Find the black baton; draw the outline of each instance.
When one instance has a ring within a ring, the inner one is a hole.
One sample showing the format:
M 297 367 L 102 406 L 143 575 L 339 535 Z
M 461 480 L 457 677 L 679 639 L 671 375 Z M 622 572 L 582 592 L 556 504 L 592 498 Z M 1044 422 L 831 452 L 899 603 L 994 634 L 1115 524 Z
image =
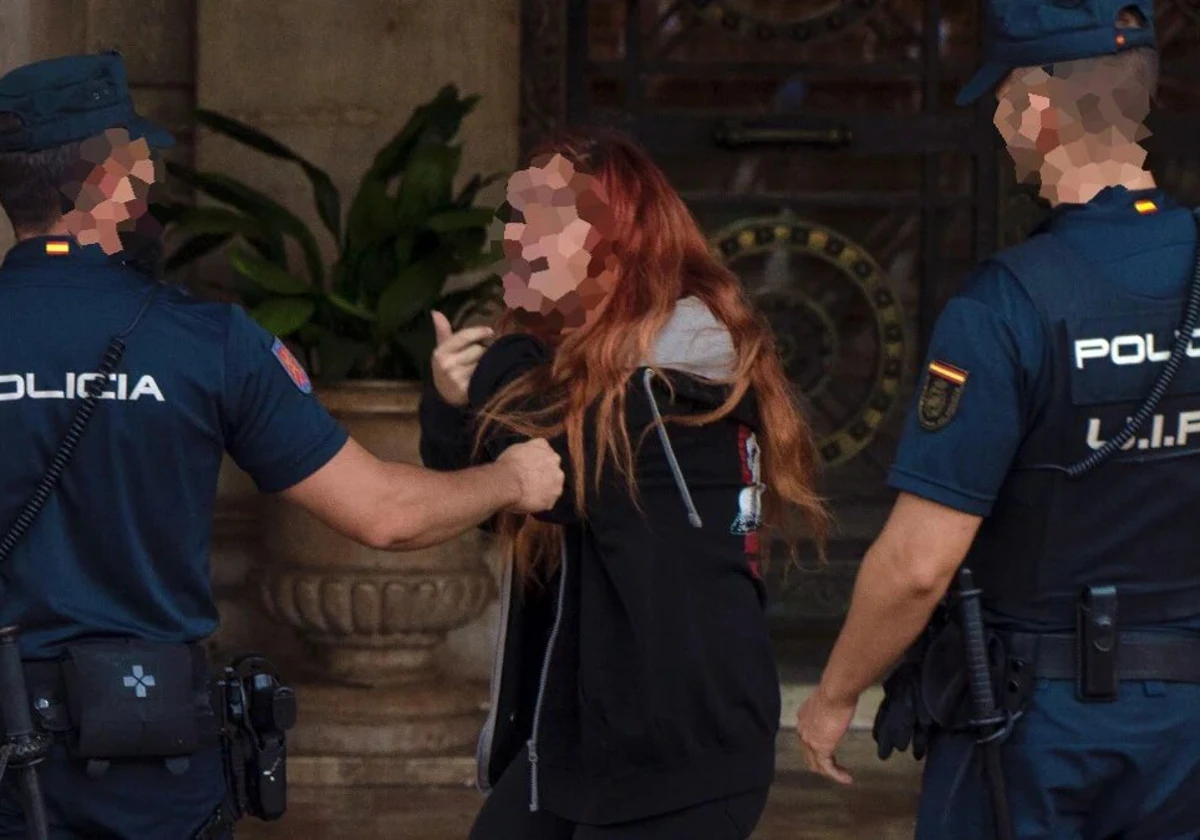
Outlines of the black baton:
M 995 735 L 1004 720 L 998 711 L 993 692 L 980 601 L 981 591 L 975 588 L 971 571 L 963 566 L 958 576 L 962 623 L 968 676 L 974 714 L 973 727 L 989 733 L 978 740 L 983 749 L 984 765 L 992 798 L 997 840 L 1012 840 L 1014 835 L 1001 762 L 1000 744 Z
M 11 625 L 0 629 L 0 710 L 2 710 L 6 747 L 9 752 L 9 763 L 20 775 L 24 798 L 23 805 L 28 835 L 31 840 L 49 840 L 48 819 L 39 783 L 36 766 L 44 757 L 49 746 L 48 737 L 34 730 L 29 712 L 29 701 L 20 654 L 18 627 Z

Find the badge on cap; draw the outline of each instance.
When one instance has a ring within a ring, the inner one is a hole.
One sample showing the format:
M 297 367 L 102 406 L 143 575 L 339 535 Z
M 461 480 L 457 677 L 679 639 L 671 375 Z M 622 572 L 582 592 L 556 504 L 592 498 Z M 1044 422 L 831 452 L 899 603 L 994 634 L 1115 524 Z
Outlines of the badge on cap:
M 276 338 L 272 348 L 272 352 L 298 389 L 305 394 L 312 394 L 312 385 L 309 377 L 302 365 L 280 339 Z
M 968 372 L 942 361 L 931 361 L 928 367 L 924 385 L 921 392 L 918 405 L 918 417 L 921 427 L 928 431 L 937 431 L 949 424 L 957 414 L 961 395 L 968 377 Z

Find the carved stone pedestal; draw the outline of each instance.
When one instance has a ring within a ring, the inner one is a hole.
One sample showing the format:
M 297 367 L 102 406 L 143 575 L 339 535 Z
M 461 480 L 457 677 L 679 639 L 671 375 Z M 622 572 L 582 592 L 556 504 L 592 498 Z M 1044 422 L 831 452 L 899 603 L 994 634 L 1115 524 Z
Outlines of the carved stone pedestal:
M 336 534 L 297 507 L 269 498 L 263 510 L 263 533 L 266 555 L 258 585 L 267 614 L 297 630 L 310 653 L 307 678 L 298 683 L 299 720 L 289 739 L 295 759 L 288 771 L 294 783 L 350 784 L 368 782 L 466 783 L 472 775 L 470 760 L 486 710 L 487 686 L 453 679 L 438 672 L 433 660 L 448 633 L 478 619 L 496 595 L 495 579 L 484 560 L 485 536 L 476 530 L 444 544 L 415 552 L 385 552 L 364 547 Z M 321 392 L 320 398 L 360 444 L 385 460 L 419 463 L 416 386 L 397 383 L 355 383 Z
M 295 757 L 288 766 L 291 780 L 297 784 L 370 784 L 471 785 L 475 776 L 474 749 L 488 701 L 486 684 L 437 679 L 412 685 L 370 688 L 308 684 L 297 687 L 302 702 L 298 725 L 291 742 Z

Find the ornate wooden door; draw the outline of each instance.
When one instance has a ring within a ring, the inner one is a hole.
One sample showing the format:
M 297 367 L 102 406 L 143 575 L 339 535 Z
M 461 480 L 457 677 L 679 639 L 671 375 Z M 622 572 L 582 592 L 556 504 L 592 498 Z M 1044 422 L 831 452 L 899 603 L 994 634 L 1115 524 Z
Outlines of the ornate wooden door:
M 974 109 L 956 109 L 952 99 L 977 65 L 978 5 L 972 0 L 523 0 L 522 143 L 525 149 L 557 125 L 616 124 L 645 143 L 689 203 L 723 258 L 739 273 L 776 329 L 789 369 L 819 433 L 825 469 L 821 487 L 831 501 L 839 523 L 826 567 L 805 556 L 797 568 L 778 562 L 772 571 L 778 629 L 814 630 L 840 623 L 861 554 L 880 527 L 894 497 L 884 481 L 913 389 L 915 371 L 940 308 L 978 258 L 1019 237 L 1036 218 L 1035 207 L 1011 187 L 1011 166 L 999 148 L 987 102 Z M 1160 0 L 1166 113 L 1154 141 L 1166 183 L 1196 196 L 1200 17 L 1198 0 Z

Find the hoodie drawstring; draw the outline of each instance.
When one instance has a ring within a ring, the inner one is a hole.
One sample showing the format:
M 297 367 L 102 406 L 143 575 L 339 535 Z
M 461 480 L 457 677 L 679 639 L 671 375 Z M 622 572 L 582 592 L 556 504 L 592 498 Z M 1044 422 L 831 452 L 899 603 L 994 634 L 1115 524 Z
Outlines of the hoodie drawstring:
M 670 468 L 687 510 L 689 523 L 696 528 L 702 528 L 702 521 L 697 511 L 677 460 L 664 423 L 651 387 L 651 380 L 656 374 L 652 369 L 646 368 L 643 377 L 643 384 L 655 421 L 659 438 L 666 454 Z

